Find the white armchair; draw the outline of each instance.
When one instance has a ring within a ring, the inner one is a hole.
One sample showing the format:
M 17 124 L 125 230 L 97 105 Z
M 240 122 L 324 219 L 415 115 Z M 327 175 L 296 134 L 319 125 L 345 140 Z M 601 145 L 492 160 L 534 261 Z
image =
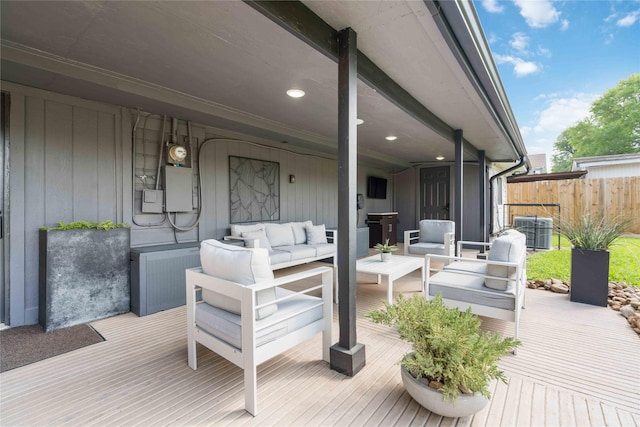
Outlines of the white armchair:
M 322 346 L 323 360 L 329 362 L 332 328 L 332 300 L 333 270 L 329 267 L 321 267 L 275 279 L 271 270 L 267 250 L 260 248 L 247 248 L 224 244 L 215 240 L 206 240 L 201 243 L 201 267 L 186 270 L 188 353 L 188 364 L 192 369 L 197 370 L 196 343 L 200 343 L 244 370 L 245 409 L 253 415 L 257 415 L 257 366 L 321 332 L 323 336 Z M 282 285 L 315 276 L 321 276 L 321 284 L 296 292 L 281 288 Z M 321 290 L 322 297 L 315 297 L 307 294 Z M 198 290 L 202 290 L 202 301 L 198 302 Z
M 419 229 L 415 230 L 408 230 L 404 232 L 404 255 L 416 255 L 423 256 L 427 254 L 432 254 L 450 256 L 455 256 L 455 222 L 447 220 L 442 220 L 424 219 L 419 222 Z

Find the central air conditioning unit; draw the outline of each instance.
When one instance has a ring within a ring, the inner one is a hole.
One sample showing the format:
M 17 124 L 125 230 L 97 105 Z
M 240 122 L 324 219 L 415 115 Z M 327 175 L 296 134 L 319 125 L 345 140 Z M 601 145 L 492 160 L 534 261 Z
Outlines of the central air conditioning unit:
M 553 222 L 552 218 L 546 218 L 533 216 L 531 217 L 515 217 L 513 225 L 514 228 L 526 235 L 528 248 L 539 249 L 552 249 L 552 240 Z

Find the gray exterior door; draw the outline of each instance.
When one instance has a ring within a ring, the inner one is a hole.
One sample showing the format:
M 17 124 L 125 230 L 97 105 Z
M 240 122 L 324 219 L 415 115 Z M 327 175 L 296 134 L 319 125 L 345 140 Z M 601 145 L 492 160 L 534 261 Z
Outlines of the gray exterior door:
M 449 211 L 450 205 L 450 167 L 437 167 L 435 168 L 425 168 L 421 169 L 421 182 L 420 219 L 442 219 L 446 220 L 450 219 L 450 215 Z

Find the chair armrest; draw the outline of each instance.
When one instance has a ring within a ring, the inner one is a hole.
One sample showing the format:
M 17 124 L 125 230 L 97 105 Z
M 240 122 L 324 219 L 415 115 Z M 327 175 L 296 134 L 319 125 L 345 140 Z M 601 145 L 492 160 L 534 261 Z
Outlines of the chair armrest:
M 460 256 L 462 248 L 462 245 L 474 246 L 478 246 L 488 248 L 490 248 L 491 244 L 491 243 L 484 242 L 470 241 L 461 241 L 463 240 L 456 242 L 456 256 Z
M 414 240 L 419 240 L 419 230 L 405 230 L 404 235 L 404 255 L 409 255 L 408 251 L 409 247 L 412 243 L 410 243 Z
M 260 247 L 259 243 L 259 239 L 252 239 L 243 237 L 235 236 L 225 236 L 224 235 L 223 240 L 228 241 L 242 241 L 244 242 L 244 246 L 250 248 L 256 248 Z
M 456 252 L 455 237 L 455 232 L 449 232 L 444 234 L 444 254 L 446 255 L 453 256 L 460 255 L 460 251 Z

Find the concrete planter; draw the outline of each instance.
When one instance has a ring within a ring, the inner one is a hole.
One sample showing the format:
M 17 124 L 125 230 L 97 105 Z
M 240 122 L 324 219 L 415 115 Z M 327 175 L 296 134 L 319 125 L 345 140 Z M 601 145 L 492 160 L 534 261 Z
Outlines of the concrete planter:
M 130 228 L 118 228 L 109 230 L 86 229 L 80 230 L 39 230 L 39 322 L 45 331 L 50 331 L 128 312 L 130 311 L 130 286 L 129 281 L 130 259 Z
M 573 248 L 571 259 L 571 274 L 570 301 L 606 307 L 608 302 L 609 251 L 603 250 L 589 250 Z
M 490 401 L 480 393 L 470 394 L 460 394 L 454 403 L 443 399 L 443 393 L 438 390 L 430 388 L 427 384 L 416 379 L 403 367 L 401 367 L 401 373 L 403 384 L 409 394 L 419 404 L 433 413 L 447 417 L 465 417 L 473 414 L 484 408 Z

